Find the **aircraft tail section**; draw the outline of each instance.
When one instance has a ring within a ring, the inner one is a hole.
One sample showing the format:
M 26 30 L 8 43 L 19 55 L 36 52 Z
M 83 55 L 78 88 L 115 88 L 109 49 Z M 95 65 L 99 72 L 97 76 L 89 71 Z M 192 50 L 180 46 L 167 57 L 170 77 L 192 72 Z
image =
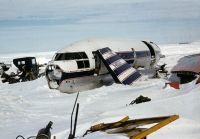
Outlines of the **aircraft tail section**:
M 110 49 L 111 48 L 105 47 L 107 48 L 104 48 L 97 50 L 97 53 L 99 57 L 102 61 L 115 81 L 115 82 L 120 83 L 127 85 L 131 85 L 132 84 L 136 81 L 141 77 L 141 74 L 135 69 L 131 66 L 123 59 Z

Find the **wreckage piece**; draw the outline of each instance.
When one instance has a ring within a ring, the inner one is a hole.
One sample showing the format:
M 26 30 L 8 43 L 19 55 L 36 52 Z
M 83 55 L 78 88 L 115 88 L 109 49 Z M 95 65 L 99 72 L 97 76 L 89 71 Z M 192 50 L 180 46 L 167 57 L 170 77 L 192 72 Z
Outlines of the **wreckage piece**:
M 166 67 L 167 63 L 166 65 L 165 63 L 161 65 L 157 65 L 157 67 L 155 69 L 155 73 L 152 78 L 165 78 L 169 75 L 167 69 L 166 71 Z
M 51 121 L 50 121 L 45 128 L 40 129 L 38 132 L 36 139 L 50 139 L 51 137 L 51 132 L 50 131 L 52 127 L 53 122 Z
M 196 80 L 196 84 L 200 83 L 200 77 L 199 79 L 200 69 L 200 54 L 194 54 L 196 55 L 192 55 L 186 56 L 180 59 L 176 65 L 172 68 L 171 72 L 171 76 L 169 78 L 169 83 L 166 84 L 168 84 L 172 87 L 176 89 L 180 89 L 180 84 L 185 84 L 193 81 Z
M 4 72 L 3 73 L 1 76 L 2 79 L 2 83 L 9 82 L 7 83 L 11 84 L 15 83 L 20 82 L 20 79 L 15 77 L 18 75 L 14 74 L 9 75 Z
M 147 97 L 145 97 L 141 95 L 138 97 L 129 104 L 130 105 L 142 103 L 146 102 L 151 101 L 151 99 Z
M 176 73 L 183 71 L 181 72 L 188 72 L 199 73 L 200 71 L 200 65 L 199 67 L 200 63 L 200 54 L 194 54 L 196 55 L 192 55 L 186 56 L 184 57 L 179 60 L 177 65 L 175 65 L 171 71 L 173 73 L 177 72 Z
M 145 139 L 147 136 L 163 127 L 174 121 L 178 119 L 180 117 L 177 115 L 174 115 L 170 116 L 158 117 L 146 118 L 142 119 L 128 120 L 130 118 L 127 116 L 118 122 L 110 123 L 102 123 L 92 126 L 91 127 L 84 135 L 88 135 L 86 134 L 91 133 L 98 131 L 102 131 L 105 132 L 109 134 L 121 133 L 125 134 L 131 139 Z M 148 126 L 152 125 L 153 123 L 154 125 L 148 128 L 142 128 L 145 126 L 150 125 Z
M 51 131 L 49 131 L 53 128 L 52 127 L 53 122 L 51 120 L 46 126 L 46 127 L 39 130 L 37 136 L 31 136 L 26 139 L 51 139 Z M 15 138 L 18 139 L 25 139 L 25 137 L 21 135 L 19 135 Z M 55 135 L 53 138 L 56 139 Z
M 8 70 L 9 70 L 9 69 L 11 66 L 11 64 L 7 64 L 0 62 L 0 75 L 4 74 L 2 73 L 4 72 Z

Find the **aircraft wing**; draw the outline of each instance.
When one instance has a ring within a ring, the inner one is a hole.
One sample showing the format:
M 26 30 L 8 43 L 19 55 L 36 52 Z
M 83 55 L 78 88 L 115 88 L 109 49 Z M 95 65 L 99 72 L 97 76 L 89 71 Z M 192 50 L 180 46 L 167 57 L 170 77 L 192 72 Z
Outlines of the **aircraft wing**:
M 97 50 L 97 53 L 99 57 L 102 61 L 115 81 L 115 82 L 120 83 L 127 85 L 131 85 L 132 84 L 136 81 L 141 77 L 141 74 L 135 69 L 131 66 L 123 59 L 110 49 L 111 48 L 105 47 L 107 48 L 104 48 Z

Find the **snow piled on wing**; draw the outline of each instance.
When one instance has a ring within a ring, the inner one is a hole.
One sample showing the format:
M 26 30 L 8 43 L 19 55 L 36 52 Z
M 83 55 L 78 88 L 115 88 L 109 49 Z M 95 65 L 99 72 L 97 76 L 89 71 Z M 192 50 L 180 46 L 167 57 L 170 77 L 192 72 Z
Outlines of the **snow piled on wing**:
M 80 104 L 77 131 L 76 135 L 80 138 L 90 126 L 100 122 L 111 122 L 120 120 L 123 117 L 127 115 L 132 119 L 178 114 L 181 118 L 149 136 L 150 139 L 167 139 L 171 138 L 176 139 L 186 139 L 190 138 L 195 139 L 199 139 L 200 135 L 200 114 L 199 110 L 200 106 L 200 93 L 199 95 L 200 85 L 193 85 L 193 88 L 187 88 L 182 91 L 168 87 L 163 89 L 166 80 L 160 79 L 148 79 L 131 86 L 118 84 L 114 84 L 111 86 L 105 86 L 92 90 L 81 92 L 78 100 Z M 52 134 L 58 137 L 56 139 L 64 139 L 68 137 L 70 124 L 70 116 L 76 95 L 77 94 L 63 94 L 56 90 L 50 90 L 44 77 L 43 77 L 33 81 L 13 84 L 12 85 L 0 83 L 0 138 L 8 139 L 12 139 L 20 134 L 26 137 L 37 134 L 38 130 L 46 126 L 49 121 L 54 121 Z M 179 58 L 189 54 L 200 53 L 199 44 L 175 45 L 169 45 L 161 46 L 162 52 L 167 56 L 159 62 L 160 64 L 167 63 L 167 68 L 170 69 L 175 65 Z M 95 132 L 97 133 L 86 135 L 85 139 L 105 139 L 109 138 L 114 139 L 125 139 L 126 137 L 120 134 L 110 135 L 100 132 Z M 136 105 L 129 105 L 129 103 L 141 95 L 148 97 L 153 99 L 149 102 Z M 44 55 L 44 59 L 49 56 Z

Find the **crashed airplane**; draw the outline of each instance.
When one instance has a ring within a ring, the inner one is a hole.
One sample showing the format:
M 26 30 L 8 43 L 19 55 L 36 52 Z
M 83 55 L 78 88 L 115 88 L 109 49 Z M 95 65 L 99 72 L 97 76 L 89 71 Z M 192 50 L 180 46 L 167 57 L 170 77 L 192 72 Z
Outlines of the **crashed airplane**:
M 107 84 L 113 79 L 116 83 L 119 83 L 127 85 L 131 85 L 141 77 L 141 73 L 136 68 L 153 69 L 156 65 L 162 55 L 161 54 L 160 49 L 155 43 L 146 41 L 137 42 L 131 41 L 102 40 L 87 40 L 74 43 L 58 51 L 53 58 L 48 64 L 45 72 L 48 85 L 50 89 L 57 89 L 62 92 L 69 93 L 77 92 L 92 89 Z

